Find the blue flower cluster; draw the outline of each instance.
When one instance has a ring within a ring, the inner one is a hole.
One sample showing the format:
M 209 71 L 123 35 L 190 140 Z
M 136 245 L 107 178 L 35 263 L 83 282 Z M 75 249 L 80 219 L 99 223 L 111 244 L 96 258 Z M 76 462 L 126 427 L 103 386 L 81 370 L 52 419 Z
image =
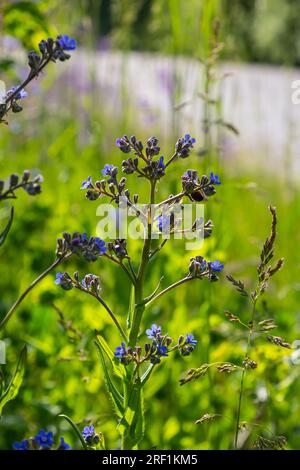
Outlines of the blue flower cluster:
M 147 361 L 151 362 L 152 364 L 156 364 L 160 363 L 162 357 L 167 357 L 169 353 L 179 349 L 182 356 L 187 356 L 194 350 L 197 344 L 197 341 L 192 334 L 186 334 L 186 336 L 180 336 L 177 343 L 172 347 L 173 339 L 166 335 L 162 335 L 162 331 L 161 327 L 154 323 L 146 332 L 148 339 L 152 339 L 152 343 L 146 343 L 144 346 L 144 353 L 141 346 L 138 346 L 134 349 L 123 342 L 120 346 L 117 347 L 114 354 L 117 359 L 119 359 L 122 364 L 127 365 L 133 362 L 137 364 L 141 364 Z
M 212 261 L 206 261 L 203 257 L 198 255 L 190 260 L 189 268 L 189 272 L 190 276 L 195 277 L 202 279 L 202 278 L 206 277 L 212 282 L 217 281 L 218 277 L 216 273 L 221 273 L 225 265 L 218 260 Z
M 53 450 L 54 442 L 53 432 L 48 432 L 42 429 L 33 438 L 25 439 L 20 442 L 15 442 L 13 445 L 13 449 L 18 450 Z M 55 450 L 71 450 L 71 445 L 67 444 L 63 437 L 60 437 L 60 442 L 58 446 L 57 446 Z
M 74 273 L 73 279 L 67 272 L 57 272 L 56 275 L 55 284 L 61 286 L 65 290 L 70 290 L 74 287 L 79 288 L 77 289 L 88 291 L 92 293 L 99 294 L 101 290 L 100 279 L 99 277 L 93 274 L 86 274 L 80 283 L 78 272 Z
M 181 158 L 186 158 L 188 157 L 193 146 L 196 142 L 196 139 L 191 137 L 190 134 L 186 134 L 183 138 L 179 138 L 176 143 L 175 148 L 175 153 Z
M 150 180 L 158 180 L 165 175 L 165 171 L 166 165 L 164 161 L 164 157 L 160 156 L 157 160 L 153 160 L 155 156 L 159 155 L 160 151 L 160 147 L 158 145 L 158 139 L 155 137 L 150 137 L 147 142 L 145 149 L 141 141 L 140 141 L 134 136 L 129 137 L 125 135 L 123 137 L 116 140 L 116 144 L 122 152 L 127 154 L 132 151 L 136 157 L 121 161 L 122 163 L 122 171 L 127 174 L 131 174 L 138 171 L 140 177 L 141 176 L 145 177 Z M 147 164 L 139 168 L 139 160 Z
M 182 182 L 182 187 L 183 191 L 187 194 L 192 201 L 200 202 L 204 200 L 208 197 L 213 196 L 216 192 L 215 186 L 220 185 L 221 183 L 219 176 L 211 172 L 209 177 L 203 175 L 200 179 L 197 171 L 192 169 L 188 169 L 181 178 Z
M 88 261 L 94 262 L 102 255 L 106 253 L 107 249 L 106 245 L 104 241 L 98 237 L 88 237 L 86 233 L 82 234 L 75 232 L 72 236 L 68 233 L 64 233 L 63 236 L 67 249 L 71 252 L 84 257 Z

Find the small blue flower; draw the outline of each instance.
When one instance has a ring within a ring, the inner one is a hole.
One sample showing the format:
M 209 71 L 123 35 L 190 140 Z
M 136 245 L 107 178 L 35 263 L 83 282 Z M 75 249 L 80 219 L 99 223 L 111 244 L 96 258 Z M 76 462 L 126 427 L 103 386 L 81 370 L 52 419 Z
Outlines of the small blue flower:
M 157 336 L 161 335 L 161 327 L 155 324 L 152 324 L 151 328 L 146 330 L 146 333 L 149 339 L 156 339 L 157 337 Z
M 210 180 L 211 184 L 216 185 L 220 185 L 221 183 L 221 182 L 218 175 L 213 173 L 212 171 L 210 174 Z
M 193 145 L 196 141 L 196 139 L 191 137 L 190 134 L 186 134 L 183 138 L 179 138 L 176 143 L 175 148 L 176 154 L 181 158 L 185 158 L 189 156 L 190 152 L 190 151 L 193 147 Z
M 56 285 L 60 285 L 64 290 L 71 290 L 73 286 L 72 280 L 68 274 L 68 273 L 64 272 L 66 273 L 57 272 L 59 273 L 56 273 L 56 278 L 54 282 Z
M 111 170 L 114 169 L 114 165 L 110 164 L 105 164 L 104 169 L 100 171 L 102 172 L 101 173 L 105 176 L 110 176 L 111 174 Z
M 84 427 L 83 432 L 82 430 L 82 435 L 85 440 L 89 438 L 92 438 L 95 434 L 95 430 L 93 425 L 88 426 Z
M 197 345 L 197 340 L 194 339 L 194 335 L 192 334 L 188 334 L 186 335 L 186 339 L 185 343 L 190 345 L 195 346 Z
M 168 355 L 168 348 L 165 346 L 159 343 L 160 344 L 157 344 L 156 356 L 157 355 L 163 357 L 169 356 Z
M 160 232 L 169 233 L 170 231 L 171 225 L 170 220 L 170 216 L 166 215 L 167 214 L 163 214 L 159 216 L 158 216 L 156 220 L 158 229 Z
M 212 262 L 210 261 L 208 264 L 211 270 L 215 272 L 221 272 L 223 270 L 224 266 L 224 264 L 223 264 L 218 260 L 216 260 Z
M 189 143 L 190 141 L 192 144 L 196 143 L 196 139 L 195 138 L 191 138 L 190 134 L 185 134 L 184 140 Z
M 126 346 L 124 342 L 123 342 L 120 344 L 122 345 L 117 347 L 115 352 L 114 355 L 117 358 L 121 359 L 125 357 L 127 353 L 126 348 Z
M 63 437 L 60 437 L 60 442 L 59 446 L 57 450 L 71 450 L 71 446 L 67 443 L 66 442 Z
M 59 35 L 57 39 L 60 46 L 61 46 L 63 50 L 67 51 L 71 51 L 76 49 L 77 45 L 77 43 L 75 39 L 71 38 L 67 35 Z
M 13 449 L 18 450 L 28 450 L 29 448 L 29 441 L 26 439 L 25 439 L 20 442 L 15 442 L 13 445 Z
M 23 89 L 21 89 L 16 96 L 15 99 L 18 100 L 26 98 L 28 95 L 28 93 Z M 18 88 L 17 86 L 13 86 L 7 93 L 7 96 L 11 96 Z
M 127 136 L 123 136 L 122 138 L 117 138 L 116 141 L 116 146 L 124 153 L 129 153 L 131 152 L 131 148 L 129 140 Z
M 63 277 L 63 273 L 59 272 L 57 274 L 56 272 L 56 277 L 55 281 L 54 281 L 56 285 L 60 285 Z
M 94 245 L 98 248 L 99 252 L 99 256 L 100 255 L 104 254 L 107 250 L 107 248 L 104 240 L 100 239 L 99 237 L 95 237 L 94 240 Z
M 166 165 L 164 163 L 164 156 L 162 156 L 159 158 L 159 162 L 158 164 L 159 168 L 164 169 L 166 168 Z
M 92 177 L 90 176 L 88 176 L 87 180 L 83 181 L 83 182 L 80 189 L 89 189 L 93 187 L 92 182 Z
M 47 432 L 43 429 L 41 429 L 35 437 L 34 439 L 37 443 L 40 446 L 44 448 L 48 448 L 52 446 L 54 442 L 53 437 L 53 433 L 51 432 Z

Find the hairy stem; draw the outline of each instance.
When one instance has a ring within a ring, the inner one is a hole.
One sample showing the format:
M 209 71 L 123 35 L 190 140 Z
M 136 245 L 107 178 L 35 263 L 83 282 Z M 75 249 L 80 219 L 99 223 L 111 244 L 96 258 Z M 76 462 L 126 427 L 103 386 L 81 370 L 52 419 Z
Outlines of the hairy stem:
M 101 304 L 106 310 L 110 316 L 114 323 L 118 329 L 122 337 L 125 341 L 126 344 L 128 340 L 127 336 L 122 327 L 119 323 L 116 317 L 112 311 L 101 297 L 97 295 L 95 295 L 95 297 Z
M 147 231 L 145 237 L 141 261 L 140 264 L 136 280 L 135 289 L 135 306 L 133 317 L 132 326 L 129 337 L 129 346 L 135 347 L 137 340 L 142 317 L 145 307 L 142 303 L 143 297 L 144 278 L 149 261 L 149 257 L 151 246 L 152 224 L 152 206 L 155 202 L 155 194 L 156 182 L 151 180 L 150 185 L 150 204 L 148 210 L 148 224 Z

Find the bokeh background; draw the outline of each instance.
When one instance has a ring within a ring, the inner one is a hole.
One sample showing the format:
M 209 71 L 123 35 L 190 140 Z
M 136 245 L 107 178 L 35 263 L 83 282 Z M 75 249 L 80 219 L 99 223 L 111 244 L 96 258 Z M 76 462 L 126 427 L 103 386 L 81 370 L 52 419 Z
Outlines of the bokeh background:
M 270 229 L 269 203 L 277 206 L 279 222 L 276 254 L 285 257 L 285 266 L 273 281 L 259 308 L 261 318 L 276 318 L 278 334 L 290 342 L 300 338 L 299 169 L 299 108 L 291 102 L 291 82 L 300 76 L 300 35 L 299 31 L 300 5 L 296 0 L 165 0 L 5 1 L 1 3 L 0 71 L 2 80 L 10 87 L 26 75 L 26 51 L 32 49 L 45 36 L 66 33 L 77 39 L 79 47 L 68 62 L 48 67 L 44 76 L 29 86 L 23 114 L 9 116 L 9 125 L 0 127 L 0 177 L 29 168 L 44 175 L 43 193 L 35 199 L 21 193 L 15 203 L 15 221 L 5 245 L 0 251 L 0 317 L 4 316 L 13 302 L 35 277 L 49 265 L 54 256 L 56 238 L 65 230 L 96 233 L 96 204 L 86 200 L 79 188 L 88 175 L 98 178 L 105 163 L 121 164 L 122 156 L 115 146 L 115 138 L 135 134 L 142 140 L 153 135 L 159 136 L 163 155 L 170 156 L 178 136 L 189 132 L 197 138 L 197 145 L 189 160 L 181 160 L 159 187 L 162 198 L 180 189 L 180 176 L 189 167 L 204 173 L 214 171 L 221 175 L 222 186 L 206 208 L 206 215 L 214 220 L 214 235 L 206 242 L 200 254 L 224 261 L 226 273 L 244 280 L 247 287 L 255 284 L 257 263 L 262 244 Z M 50 275 L 28 297 L 0 335 L 7 342 L 7 364 L 0 368 L 7 381 L 14 370 L 18 354 L 24 342 L 30 349 L 24 382 L 17 398 L 6 406 L 0 425 L 0 449 L 9 449 L 14 441 L 33 434 L 43 427 L 66 436 L 75 448 L 79 445 L 69 428 L 57 415 L 63 411 L 81 426 L 91 422 L 104 434 L 109 449 L 119 446 L 115 419 L 106 391 L 98 355 L 93 343 L 92 333 L 95 328 L 101 330 L 113 349 L 120 343 L 106 315 L 93 300 L 74 291 L 66 292 L 54 285 L 54 275 Z M 247 321 L 249 310 L 247 301 L 234 292 L 224 275 L 218 283 L 195 282 L 180 288 L 164 298 L 145 314 L 144 329 L 156 321 L 171 336 L 193 331 L 199 342 L 196 352 L 188 358 L 172 357 L 158 367 L 145 392 L 146 432 L 143 448 L 186 449 L 227 449 L 232 448 L 240 375 L 211 374 L 181 388 L 178 382 L 184 371 L 208 361 L 232 361 L 240 364 L 245 350 L 245 333 L 225 320 L 224 311 L 229 310 Z M 286 436 L 289 449 L 300 449 L 299 353 L 272 346 L 263 338 L 256 338 L 253 354 L 259 368 L 248 375 L 241 420 L 257 423 L 250 440 L 257 434 Z M 65 269 L 71 272 L 100 274 L 103 283 L 103 295 L 125 324 L 128 301 L 128 285 L 123 273 L 103 260 L 91 265 L 74 258 Z M 152 266 L 147 281 L 150 294 L 163 274 L 165 286 L 186 273 L 191 253 L 184 250 L 184 243 L 170 241 Z M 220 28 L 218 41 L 225 44 L 214 67 L 217 78 L 208 88 L 205 63 L 210 54 L 218 23 Z M 200 426 L 193 423 L 205 413 L 221 414 L 214 422 Z M 129 175 L 129 180 L 143 199 L 144 185 Z M 10 210 L 8 204 L 0 210 L 0 225 L 5 225 Z M 140 244 L 131 244 L 132 261 L 139 259 Z M 208 90 L 217 101 L 216 106 L 208 106 L 204 95 Z M 213 124 L 208 137 L 204 130 L 207 116 Z

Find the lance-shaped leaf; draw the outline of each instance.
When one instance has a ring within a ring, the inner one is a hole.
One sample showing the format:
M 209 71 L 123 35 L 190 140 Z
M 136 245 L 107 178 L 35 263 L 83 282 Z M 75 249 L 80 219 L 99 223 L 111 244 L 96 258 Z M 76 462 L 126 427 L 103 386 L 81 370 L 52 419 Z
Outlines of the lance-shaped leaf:
M 114 355 L 114 354 L 105 340 L 102 336 L 97 335 L 97 331 L 96 333 L 97 341 L 99 346 L 100 346 L 102 351 L 104 354 L 109 360 L 115 374 L 123 380 L 126 376 L 126 371 L 124 365 L 119 363 L 118 362 Z
M 17 367 L 10 383 L 0 398 L 0 417 L 4 407 L 8 402 L 12 400 L 17 396 L 23 380 L 25 370 L 25 366 L 27 354 L 26 346 L 24 346 L 21 351 L 18 362 Z
M 105 359 L 105 353 L 102 347 L 100 342 L 96 341 L 95 342 L 100 354 L 100 358 L 104 373 L 106 385 L 111 399 L 113 403 L 117 413 L 119 417 L 122 417 L 124 413 L 124 408 L 123 404 L 124 400 L 123 397 L 118 390 L 112 380 L 110 376 L 109 372 Z
M 129 395 L 128 404 L 126 408 L 123 416 L 118 426 L 119 431 L 123 434 L 126 433 L 127 435 L 127 441 L 130 441 L 131 448 L 135 448 L 139 442 L 143 439 L 144 431 L 143 408 L 142 385 L 141 381 L 138 377 L 130 388 Z

